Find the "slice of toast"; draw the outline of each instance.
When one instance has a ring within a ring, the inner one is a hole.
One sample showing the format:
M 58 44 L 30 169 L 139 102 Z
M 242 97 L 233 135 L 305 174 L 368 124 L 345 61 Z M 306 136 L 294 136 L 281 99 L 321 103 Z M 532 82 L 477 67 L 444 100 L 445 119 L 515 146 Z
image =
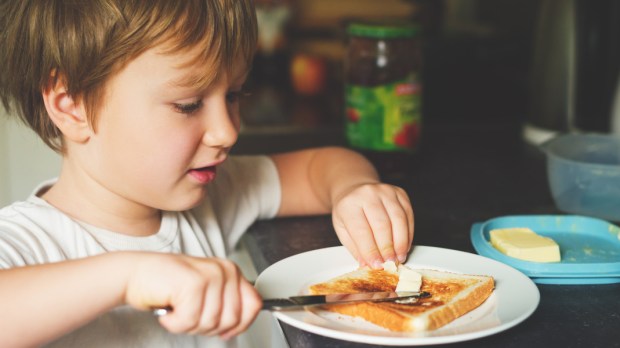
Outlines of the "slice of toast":
M 392 302 L 383 302 L 379 303 L 363 302 L 353 304 L 331 305 L 322 307 L 327 310 L 345 315 L 358 317 L 392 331 L 405 332 L 418 332 L 432 330 L 439 328 L 481 305 L 491 294 L 494 288 L 494 279 L 489 276 L 460 274 L 428 269 L 413 269 L 422 275 L 422 284 L 420 290 L 429 292 L 431 297 L 421 299 L 413 304 L 400 304 Z M 385 291 L 394 291 L 399 279 L 398 274 L 382 270 L 360 269 L 334 278 L 325 282 L 311 285 L 309 291 L 313 294 L 350 293 Z

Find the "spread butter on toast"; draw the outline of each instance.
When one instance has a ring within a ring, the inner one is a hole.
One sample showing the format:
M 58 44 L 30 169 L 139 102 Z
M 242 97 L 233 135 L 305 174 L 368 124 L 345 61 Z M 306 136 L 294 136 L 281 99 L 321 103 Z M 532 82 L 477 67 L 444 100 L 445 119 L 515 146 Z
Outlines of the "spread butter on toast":
M 415 304 L 401 304 L 390 302 L 373 303 L 369 302 L 323 306 L 326 310 L 354 317 L 358 317 L 392 331 L 405 332 L 417 332 L 433 330 L 441 327 L 481 305 L 492 294 L 494 287 L 494 280 L 491 276 L 461 274 L 429 269 L 413 269 L 422 275 L 422 283 L 420 291 L 425 291 L 430 293 L 432 297 L 419 299 Z M 325 282 L 309 286 L 310 294 L 351 293 L 386 291 L 394 291 L 398 283 L 399 278 L 397 274 L 383 270 L 359 269 L 331 279 Z

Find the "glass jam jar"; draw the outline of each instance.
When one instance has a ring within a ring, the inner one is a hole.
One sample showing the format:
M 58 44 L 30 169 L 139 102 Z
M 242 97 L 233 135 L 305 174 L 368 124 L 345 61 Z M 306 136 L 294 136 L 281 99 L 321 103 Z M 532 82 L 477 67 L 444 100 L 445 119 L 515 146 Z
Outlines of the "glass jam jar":
M 418 27 L 411 23 L 402 24 L 386 23 L 354 23 L 347 25 L 348 41 L 344 65 L 345 79 L 345 126 L 346 138 L 352 147 L 360 149 L 381 152 L 413 152 L 418 146 L 421 122 L 421 52 Z

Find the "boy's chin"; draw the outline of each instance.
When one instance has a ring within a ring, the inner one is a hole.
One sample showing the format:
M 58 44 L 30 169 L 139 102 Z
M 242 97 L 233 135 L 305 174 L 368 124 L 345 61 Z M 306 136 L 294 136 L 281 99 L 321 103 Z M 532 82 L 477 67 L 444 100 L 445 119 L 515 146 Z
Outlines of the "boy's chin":
M 183 197 L 182 199 L 178 199 L 174 201 L 168 200 L 163 206 L 160 210 L 171 211 L 184 211 L 189 210 L 198 206 L 204 201 L 205 197 L 205 193 L 199 195 L 195 195 L 195 197 Z

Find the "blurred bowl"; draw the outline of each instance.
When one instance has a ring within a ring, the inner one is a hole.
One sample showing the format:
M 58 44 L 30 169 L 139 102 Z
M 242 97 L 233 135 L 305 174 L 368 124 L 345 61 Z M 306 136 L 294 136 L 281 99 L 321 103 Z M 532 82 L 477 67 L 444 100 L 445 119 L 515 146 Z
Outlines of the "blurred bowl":
M 541 145 L 547 156 L 547 169 L 549 184 L 553 198 L 558 209 L 565 212 L 592 216 L 613 221 L 620 221 L 620 138 L 616 136 L 600 134 L 576 134 L 572 133 L 558 136 Z

